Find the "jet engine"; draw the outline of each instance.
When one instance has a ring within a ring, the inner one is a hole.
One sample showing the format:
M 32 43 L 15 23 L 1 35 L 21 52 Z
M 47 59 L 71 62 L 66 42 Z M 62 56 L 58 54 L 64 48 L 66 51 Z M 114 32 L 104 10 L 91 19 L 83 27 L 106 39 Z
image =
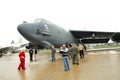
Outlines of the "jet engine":
M 28 43 L 28 46 L 27 44 L 26 49 L 29 49 L 34 47 L 35 46 L 30 43 Z
M 114 33 L 112 36 L 112 41 L 119 42 L 120 42 L 120 33 Z
M 30 43 L 26 46 L 26 49 L 35 48 L 39 49 L 43 49 L 47 48 L 47 46 L 35 45 L 34 45 Z

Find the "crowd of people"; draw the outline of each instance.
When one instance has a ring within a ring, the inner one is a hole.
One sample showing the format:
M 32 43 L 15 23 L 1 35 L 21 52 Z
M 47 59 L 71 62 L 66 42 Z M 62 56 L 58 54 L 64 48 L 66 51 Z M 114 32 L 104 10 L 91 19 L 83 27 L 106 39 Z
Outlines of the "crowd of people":
M 62 56 L 64 65 L 64 70 L 66 71 L 70 70 L 69 60 L 72 59 L 72 64 L 75 65 L 75 64 L 79 65 L 79 60 L 83 58 L 84 58 L 84 50 L 86 50 L 86 49 L 85 45 L 84 45 L 80 43 L 79 42 L 78 47 L 76 44 L 72 43 L 73 44 L 66 44 L 68 45 L 63 44 L 60 48 L 59 52 Z M 56 60 L 55 55 L 56 51 L 54 46 L 53 45 L 51 49 L 52 57 L 52 62 L 54 62 Z M 80 58 L 78 56 L 79 54 Z
M 74 43 L 66 45 L 64 44 L 60 47 L 59 52 L 62 56 L 64 66 L 64 70 L 66 71 L 70 70 L 70 66 L 69 62 L 70 58 L 72 60 L 72 64 L 75 65 L 75 64 L 79 65 L 79 60 L 83 58 L 84 58 L 84 50 L 86 50 L 86 47 L 83 45 L 79 43 L 78 46 L 75 44 Z M 18 69 L 19 71 L 22 67 L 23 70 L 27 69 L 25 67 L 25 51 L 23 50 L 21 50 L 20 54 L 19 52 L 20 63 L 18 67 Z M 29 50 L 30 62 L 37 61 L 37 49 L 30 48 Z M 54 46 L 51 46 L 51 60 L 52 62 L 56 61 L 56 50 Z M 34 61 L 33 59 L 34 56 Z

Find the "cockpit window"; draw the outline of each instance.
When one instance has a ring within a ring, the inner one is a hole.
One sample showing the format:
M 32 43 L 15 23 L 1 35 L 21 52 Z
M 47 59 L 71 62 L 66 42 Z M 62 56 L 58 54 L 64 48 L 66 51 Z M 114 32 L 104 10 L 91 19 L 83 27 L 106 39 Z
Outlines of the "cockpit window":
M 45 23 L 44 26 L 44 30 L 45 32 L 49 32 L 49 29 L 47 25 Z
M 38 29 L 36 30 L 36 34 L 41 34 L 39 33 L 45 32 L 50 33 L 50 32 L 49 28 L 52 23 L 44 19 L 40 18 L 37 19 L 33 22 L 35 23 L 39 23 Z
M 38 19 L 35 19 L 34 23 L 39 23 L 50 24 L 54 24 L 49 21 L 41 18 L 36 18 Z
M 47 24 L 45 24 L 41 27 L 42 26 L 38 26 L 38 28 L 36 30 L 36 34 L 40 34 L 44 32 L 50 33 L 50 31 Z
M 41 34 L 40 29 L 37 29 L 36 32 L 36 34 Z
M 43 20 L 40 18 L 36 18 L 38 19 L 35 19 L 34 23 L 39 23 Z

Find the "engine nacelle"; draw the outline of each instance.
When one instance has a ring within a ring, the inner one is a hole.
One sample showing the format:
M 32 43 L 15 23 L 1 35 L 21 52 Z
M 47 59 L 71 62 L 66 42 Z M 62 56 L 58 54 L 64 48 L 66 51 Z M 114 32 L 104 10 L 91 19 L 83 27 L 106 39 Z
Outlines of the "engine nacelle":
M 26 49 L 29 49 L 34 47 L 34 44 L 33 46 L 30 42 L 26 47 Z
M 114 33 L 112 36 L 112 40 L 116 42 L 120 42 L 120 33 Z
M 36 46 L 30 43 L 26 46 L 26 49 L 35 48 L 39 49 L 43 49 L 48 48 L 46 46 L 42 46 L 38 45 Z

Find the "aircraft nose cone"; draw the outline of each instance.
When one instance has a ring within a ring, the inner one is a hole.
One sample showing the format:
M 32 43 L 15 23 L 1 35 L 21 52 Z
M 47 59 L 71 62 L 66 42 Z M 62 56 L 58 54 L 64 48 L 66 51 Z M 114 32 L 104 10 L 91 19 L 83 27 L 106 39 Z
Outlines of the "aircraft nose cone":
M 17 26 L 17 30 L 22 34 L 26 33 L 26 26 L 22 24 L 21 24 Z
M 23 35 L 26 33 L 26 27 L 25 29 L 24 25 L 21 24 L 17 26 L 17 29 L 20 34 Z
M 22 30 L 22 26 L 18 25 L 17 28 L 18 31 L 20 32 Z

